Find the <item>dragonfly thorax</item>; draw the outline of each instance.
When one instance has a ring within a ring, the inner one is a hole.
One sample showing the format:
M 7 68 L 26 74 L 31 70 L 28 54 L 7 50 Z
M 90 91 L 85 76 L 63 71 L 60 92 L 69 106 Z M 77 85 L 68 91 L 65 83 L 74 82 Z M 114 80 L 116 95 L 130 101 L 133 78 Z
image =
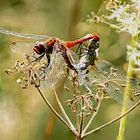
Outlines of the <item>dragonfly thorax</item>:
M 95 65 L 95 60 L 96 62 L 97 56 L 96 51 L 94 51 L 91 49 L 90 51 L 90 48 L 86 54 L 85 53 L 87 63 L 89 64 L 87 65 Z

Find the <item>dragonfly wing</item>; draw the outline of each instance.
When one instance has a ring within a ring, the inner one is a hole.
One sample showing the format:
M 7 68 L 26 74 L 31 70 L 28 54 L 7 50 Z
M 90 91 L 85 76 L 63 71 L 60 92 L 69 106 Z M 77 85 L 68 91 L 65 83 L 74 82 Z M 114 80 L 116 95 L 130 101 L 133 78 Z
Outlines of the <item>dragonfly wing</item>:
M 33 51 L 34 43 L 35 42 L 28 42 L 21 41 L 17 42 L 13 42 L 10 44 L 10 48 L 13 53 L 21 54 L 22 55 L 29 54 Z
M 60 43 L 58 42 L 56 43 L 55 43 L 53 47 L 53 51 L 51 55 L 50 56 L 50 63 L 46 70 L 45 83 L 44 82 L 45 86 L 45 87 L 49 87 L 57 83 L 62 76 L 66 71 L 66 65 L 63 57 L 61 52 L 57 52 L 57 51 L 56 47 L 60 47 L 58 46 L 62 44 L 58 44 Z
M 0 33 L 3 34 L 14 36 L 21 38 L 31 39 L 36 40 L 42 40 L 50 38 L 51 37 L 49 37 L 45 35 L 29 34 L 27 33 L 21 33 L 13 31 L 6 29 L 0 28 Z
M 70 49 L 68 47 L 67 49 L 67 54 L 71 62 L 74 66 L 79 63 L 78 55 Z
M 125 87 L 126 83 L 126 75 L 123 71 L 119 70 L 114 66 L 110 63 L 106 61 L 102 60 L 101 60 L 96 63 L 96 69 L 92 70 L 87 74 L 83 77 L 87 77 L 88 79 L 89 80 L 84 80 L 83 78 L 83 83 L 87 85 L 96 93 L 98 88 L 100 88 L 104 89 L 107 94 L 119 103 L 122 104 L 123 104 L 123 100 Z M 140 81 L 134 78 L 131 78 L 131 93 L 136 91 L 140 92 L 139 86 Z M 129 98 L 129 107 L 131 107 L 134 103 L 134 102 L 131 97 L 127 97 Z

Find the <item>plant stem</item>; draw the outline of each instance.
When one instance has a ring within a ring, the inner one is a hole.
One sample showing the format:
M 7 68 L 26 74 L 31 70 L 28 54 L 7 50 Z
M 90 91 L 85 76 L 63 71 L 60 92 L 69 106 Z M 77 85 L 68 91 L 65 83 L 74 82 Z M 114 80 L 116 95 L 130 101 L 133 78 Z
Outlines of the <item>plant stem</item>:
M 82 132 L 83 128 L 84 120 L 84 109 L 83 111 L 84 105 L 84 99 L 82 97 L 81 106 L 81 113 L 80 117 L 79 130 L 79 136 L 81 137 Z
M 78 136 L 77 135 L 76 140 L 82 140 L 84 139 L 80 136 Z
M 55 87 L 52 87 L 54 92 L 54 94 L 56 98 L 56 100 L 64 116 L 68 123 L 71 128 L 71 129 L 74 133 L 75 135 L 79 135 L 78 134 L 74 126 L 66 113 L 60 101 L 54 88 Z
M 131 91 L 131 77 L 133 76 L 134 62 L 134 61 L 130 56 L 129 61 L 128 69 L 127 73 L 126 86 L 124 93 L 123 104 L 122 110 L 122 114 L 128 110 L 128 104 L 129 100 L 131 97 L 130 93 Z M 117 140 L 124 140 L 124 134 L 126 123 L 127 116 L 123 117 L 120 121 L 119 134 L 118 132 Z M 133 36 L 132 39 L 131 47 L 132 46 L 134 48 L 138 47 L 136 45 L 137 36 Z
M 39 88 L 40 87 L 35 86 L 35 88 L 36 88 L 38 92 L 41 96 L 47 105 L 51 110 L 59 119 L 59 120 L 65 124 L 76 136 L 75 131 L 74 132 L 72 128 L 71 130 L 71 128 L 67 122 L 62 118 L 60 114 L 56 112 L 56 111 L 51 105 L 47 99 L 44 95 Z
M 91 134 L 92 133 L 96 132 L 106 127 L 119 120 L 124 117 L 138 106 L 140 105 L 140 99 L 137 103 L 128 110 L 123 114 L 108 122 L 90 131 L 84 134 L 82 137 L 83 138 Z
M 82 133 L 83 136 L 91 124 L 94 118 L 97 114 L 99 110 L 102 100 L 101 99 L 98 103 L 96 111 L 94 112 L 88 123 L 84 129 Z
M 131 81 L 130 77 L 132 77 L 133 67 L 134 65 L 132 60 L 129 60 L 129 63 L 127 75 L 127 79 L 126 86 L 124 94 L 123 105 L 122 110 L 122 114 L 128 110 L 128 104 L 129 100 L 131 97 L 130 92 L 131 88 L 131 84 L 130 81 L 131 83 L 130 79 Z M 127 116 L 123 117 L 120 121 L 120 126 L 117 140 L 123 140 L 124 138 L 124 133 L 126 124 L 126 120 Z

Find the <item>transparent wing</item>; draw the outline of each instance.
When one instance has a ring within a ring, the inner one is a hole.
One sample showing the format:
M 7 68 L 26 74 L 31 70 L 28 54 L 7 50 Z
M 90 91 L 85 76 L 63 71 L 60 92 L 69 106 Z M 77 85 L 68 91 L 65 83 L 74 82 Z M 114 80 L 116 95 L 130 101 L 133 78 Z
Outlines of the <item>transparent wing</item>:
M 45 82 L 44 83 L 45 87 L 50 87 L 50 86 L 55 84 L 59 81 L 62 76 L 62 75 L 66 73 L 66 64 L 63 57 L 61 52 L 57 52 L 57 48 L 59 48 L 59 45 L 62 45 L 58 42 L 56 42 L 53 47 L 53 51 L 50 57 L 50 63 L 46 70 Z
M 13 53 L 16 53 L 24 55 L 26 54 L 30 54 L 33 50 L 34 44 L 36 42 L 29 42 L 21 41 L 19 42 L 13 42 L 10 44 L 10 48 Z
M 75 67 L 76 63 L 77 65 L 79 61 L 78 55 L 70 49 L 67 49 L 67 54 L 71 62 Z
M 92 70 L 87 74 L 83 76 L 82 80 L 83 84 L 87 86 L 95 93 L 97 92 L 97 89 L 101 89 L 105 90 L 106 93 L 111 97 L 118 102 L 118 103 L 123 104 L 123 99 L 126 82 L 126 75 L 123 71 L 119 70 L 114 66 L 110 63 L 106 61 L 102 60 L 101 60 L 96 63 L 96 69 Z M 129 97 L 129 107 L 130 107 L 134 104 L 133 97 L 134 93 L 140 93 L 140 81 L 134 78 L 131 78 L 131 97 Z
M 0 28 L 0 33 L 2 34 L 14 36 L 21 38 L 31 39 L 36 40 L 42 40 L 50 38 L 51 37 L 49 37 L 45 35 L 29 34 L 27 33 L 21 33 L 13 31 L 6 29 Z

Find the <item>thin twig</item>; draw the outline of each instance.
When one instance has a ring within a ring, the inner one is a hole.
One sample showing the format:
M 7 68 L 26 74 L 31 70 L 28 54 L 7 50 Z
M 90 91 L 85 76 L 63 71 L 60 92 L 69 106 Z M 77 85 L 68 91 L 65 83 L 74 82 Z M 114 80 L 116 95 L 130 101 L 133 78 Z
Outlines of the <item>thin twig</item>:
M 71 128 L 71 129 L 76 136 L 78 135 L 77 131 L 69 118 L 64 109 L 57 95 L 56 91 L 53 86 L 52 86 L 54 93 L 54 94 L 56 98 L 56 100 L 64 116 L 68 123 Z
M 84 100 L 82 96 L 82 100 L 81 103 L 82 101 L 81 106 L 82 110 L 81 115 L 80 122 L 79 126 L 80 124 L 79 130 L 80 128 L 79 133 L 79 137 L 81 137 L 82 132 L 83 128 L 84 118 L 84 109 L 83 111 L 84 104 Z
M 140 100 L 127 111 L 123 114 L 112 120 L 94 129 L 84 134 L 82 137 L 83 138 L 91 134 L 92 133 L 93 133 L 102 129 L 117 121 L 124 117 L 125 116 L 133 110 L 139 105 L 140 105 Z
M 44 95 L 39 88 L 40 87 L 35 86 L 35 87 L 43 99 L 47 105 L 51 110 L 59 119 L 59 120 L 65 124 L 75 135 L 75 132 L 69 125 L 61 116 L 57 111 L 56 113 L 56 111 L 51 105 L 47 99 Z
M 82 133 L 83 136 L 91 124 L 94 118 L 97 114 L 99 110 L 103 97 L 99 100 L 96 111 L 94 112 L 91 118 L 88 123 L 85 127 Z

